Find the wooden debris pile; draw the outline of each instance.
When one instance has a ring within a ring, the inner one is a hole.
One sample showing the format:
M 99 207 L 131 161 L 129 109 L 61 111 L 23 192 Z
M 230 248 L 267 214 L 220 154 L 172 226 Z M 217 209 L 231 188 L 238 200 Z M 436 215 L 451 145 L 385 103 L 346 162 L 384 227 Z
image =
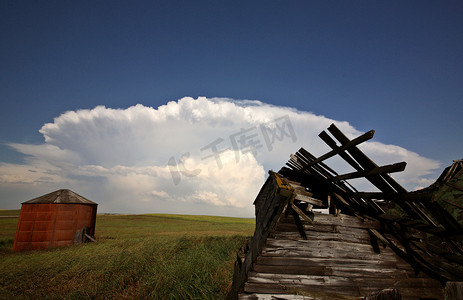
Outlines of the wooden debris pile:
M 370 131 L 352 140 L 347 137 L 333 124 L 318 136 L 333 150 L 317 158 L 302 147 L 277 174 L 272 171 L 255 200 L 256 226 L 254 237 L 243 250 L 243 255 L 237 259 L 232 287 L 228 295 L 228 299 L 270 299 L 274 297 L 285 299 L 342 299 L 346 297 L 373 299 L 418 299 L 422 297 L 433 299 L 443 299 L 445 295 L 462 293 L 463 269 L 462 225 L 463 217 L 463 161 L 455 161 L 453 165 L 446 169 L 436 182 L 428 188 L 410 193 L 388 174 L 405 170 L 406 162 L 382 166 L 378 166 L 356 146 L 374 137 L 374 131 Z M 325 163 L 327 159 L 339 156 L 353 168 L 354 172 L 339 174 Z M 362 192 L 355 189 L 348 181 L 363 177 L 379 190 L 374 192 Z M 315 213 L 315 208 L 328 210 L 329 214 Z

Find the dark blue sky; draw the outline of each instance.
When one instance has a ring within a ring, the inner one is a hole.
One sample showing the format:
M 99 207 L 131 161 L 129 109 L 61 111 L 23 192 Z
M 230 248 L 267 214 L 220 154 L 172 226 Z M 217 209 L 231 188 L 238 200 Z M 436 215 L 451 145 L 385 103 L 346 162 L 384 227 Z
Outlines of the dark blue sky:
M 44 140 L 38 132 L 41 126 L 66 111 L 103 105 L 113 108 L 123 108 L 139 103 L 155 107 L 186 96 L 228 97 L 238 99 L 256 99 L 268 103 L 292 107 L 349 122 L 361 131 L 376 129 L 376 140 L 401 146 L 449 165 L 452 159 L 463 158 L 463 129 L 461 118 L 463 107 L 463 1 L 457 1 L 303 1 L 1 1 L 0 9 L 0 161 L 18 161 L 21 157 L 2 144 L 10 142 L 40 143 Z

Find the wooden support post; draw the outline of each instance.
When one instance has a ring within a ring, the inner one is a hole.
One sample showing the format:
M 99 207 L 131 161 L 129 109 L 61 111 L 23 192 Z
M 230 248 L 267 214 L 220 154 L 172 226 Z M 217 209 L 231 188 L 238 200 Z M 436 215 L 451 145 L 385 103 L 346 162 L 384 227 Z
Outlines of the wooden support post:
M 293 204 L 291 204 L 291 208 L 305 220 L 311 224 L 313 223 L 313 218 L 308 217 L 304 212 L 295 205 Z
M 370 242 L 373 248 L 374 252 L 378 253 L 379 254 L 381 253 L 377 239 L 375 235 L 374 235 L 369 229 L 368 234 L 369 232 Z
M 384 246 L 385 246 L 389 245 L 389 241 L 375 229 L 368 229 L 370 233 L 374 235 L 376 238 L 382 242 Z
M 307 236 L 303 227 L 303 225 L 301 221 L 297 212 L 293 209 L 291 209 L 292 214 L 296 225 L 299 232 L 301 236 L 304 240 L 307 240 Z

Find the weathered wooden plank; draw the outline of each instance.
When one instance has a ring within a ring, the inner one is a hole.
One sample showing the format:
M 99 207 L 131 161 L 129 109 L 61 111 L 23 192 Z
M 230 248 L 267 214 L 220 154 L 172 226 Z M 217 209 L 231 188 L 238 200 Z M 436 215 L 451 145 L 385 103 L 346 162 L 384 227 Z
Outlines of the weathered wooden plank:
M 303 225 L 299 216 L 294 208 L 298 208 L 293 204 L 291 204 L 291 213 L 295 222 L 297 229 L 300 235 L 303 239 L 307 239 L 307 237 L 303 227 Z M 288 209 L 290 209 L 289 206 Z
M 374 251 L 375 252 L 379 254 L 381 253 L 381 247 L 380 249 L 378 241 L 375 235 L 369 230 L 370 241 Z
M 275 300 L 279 299 L 296 300 L 319 300 L 326 299 L 324 300 L 336 299 L 353 300 L 357 300 L 361 297 L 351 297 L 341 294 L 336 293 L 318 292 L 307 292 L 303 295 L 289 294 L 279 294 L 273 293 L 269 294 L 257 293 L 250 293 L 252 294 L 243 293 L 238 296 L 238 300 Z M 401 299 L 419 299 L 423 295 L 421 289 L 412 289 L 413 293 L 406 292 L 404 297 L 402 293 Z M 437 299 L 441 298 L 441 294 L 437 293 L 428 294 L 429 298 Z M 457 297 L 447 298 L 448 299 L 462 299 Z
M 316 206 L 323 207 L 325 207 L 326 206 L 323 201 L 300 193 L 299 191 L 295 191 L 296 196 L 295 199 L 298 200 L 306 202 Z
M 342 233 L 328 233 L 312 231 L 305 231 L 307 238 L 311 240 L 334 241 L 340 241 L 356 243 L 362 244 L 369 244 L 369 238 L 368 234 L 363 233 L 359 234 L 346 232 Z M 270 237 L 282 240 L 300 240 L 300 238 L 292 232 L 290 231 L 285 232 L 281 231 L 282 232 L 274 232 Z
M 396 261 L 396 257 L 390 253 L 378 253 L 371 251 L 358 251 L 355 253 L 347 251 L 340 249 L 324 249 L 320 248 L 307 250 L 308 249 L 297 249 L 293 248 L 289 249 L 284 249 L 276 248 L 270 249 L 266 248 L 262 253 L 262 257 L 294 257 L 317 258 L 324 258 L 355 259 L 362 260 L 360 259 L 375 260 L 382 259 L 390 261 Z
M 312 240 L 338 241 L 340 241 L 359 243 L 370 244 L 370 240 L 368 232 L 358 234 L 354 233 L 328 233 L 312 231 L 307 231 L 305 232 L 307 239 Z M 297 235 L 293 232 L 273 232 L 272 237 L 283 240 L 298 240 L 301 238 Z
M 302 219 L 311 224 L 312 224 L 313 221 L 303 211 L 294 204 L 291 204 L 291 207 L 294 212 L 298 214 L 296 216 L 295 214 L 295 221 L 297 226 L 297 223 L 300 219 L 298 221 L 297 216 L 298 215 L 302 218 Z M 302 221 L 300 224 L 301 228 L 302 226 Z M 312 214 L 314 213 L 308 212 Z
M 327 153 L 312 161 L 308 166 L 309 167 L 323 161 L 340 153 L 348 149 L 364 142 L 372 138 L 374 134 L 374 130 L 371 130 L 354 139 L 345 143 L 340 147 L 338 147 Z
M 335 232 L 340 232 L 339 226 L 333 225 L 310 224 L 309 224 L 305 224 L 303 225 L 305 229 L 311 231 L 328 232 L 337 233 Z M 276 225 L 275 230 L 284 232 L 287 231 L 294 231 L 296 230 L 294 222 L 278 222 L 280 223 Z M 364 229 L 358 229 L 361 230 L 366 230 Z
M 364 177 L 366 176 L 382 174 L 397 172 L 400 172 L 404 170 L 406 166 L 406 162 L 399 162 L 401 163 L 396 163 L 388 165 L 377 167 L 370 170 L 366 170 L 348 173 L 341 175 L 339 175 L 329 179 L 329 181 L 336 181 L 345 180 Z
M 310 253 L 317 251 L 327 255 L 334 251 L 351 253 L 351 255 L 360 255 L 359 252 L 362 255 L 371 255 L 372 257 L 379 258 L 388 255 L 395 257 L 395 253 L 389 248 L 387 246 L 381 254 L 374 252 L 372 246 L 369 244 L 351 243 L 347 242 L 331 241 L 307 240 L 297 240 L 299 241 L 288 240 L 268 239 L 267 244 L 262 249 L 262 255 L 276 252 L 277 251 L 295 252 L 294 256 L 300 256 L 301 254 L 296 252 L 308 253 L 304 256 L 310 256 Z M 291 253 L 287 254 L 291 256 Z
M 344 235 L 337 234 L 336 236 L 330 235 L 315 235 L 317 236 L 312 235 L 310 236 L 306 235 L 306 238 L 309 239 L 314 240 L 312 239 L 317 239 L 325 241 L 336 241 L 347 242 L 362 243 L 367 245 L 371 244 L 369 239 L 363 239 L 361 240 L 356 237 Z M 273 237 L 280 240 L 285 241 L 299 241 L 302 239 L 301 238 L 290 233 L 288 233 L 284 235 L 282 234 L 274 234 Z
M 282 274 L 289 274 L 296 275 L 300 274 L 322 276 L 358 277 L 363 278 L 366 280 L 370 280 L 374 278 L 397 278 L 420 277 L 426 277 L 422 273 L 415 277 L 415 273 L 411 268 L 407 270 L 402 269 L 377 267 L 369 267 L 357 268 L 349 266 L 282 266 L 263 265 L 259 264 L 253 267 L 253 271 L 259 273 Z
M 307 287 L 319 286 L 342 287 L 367 287 L 384 288 L 391 287 L 424 288 L 438 284 L 440 286 L 439 282 L 433 279 L 421 277 L 422 278 L 389 278 L 377 277 L 379 280 L 365 280 L 360 277 L 319 276 L 306 275 L 274 274 L 249 272 L 248 277 L 248 283 L 268 283 L 280 285 L 289 285 L 294 284 Z
M 334 149 L 338 148 L 337 143 L 325 132 L 327 131 L 322 131 L 319 135 L 319 136 L 330 148 Z M 347 153 L 346 152 L 342 152 L 338 154 L 348 163 L 357 170 L 362 170 L 361 166 Z
M 287 166 L 292 170 L 300 170 L 302 167 L 298 164 L 297 164 L 292 160 L 291 160 L 287 162 L 286 165 Z
M 297 158 L 299 163 L 302 164 L 303 168 L 301 171 L 308 176 L 306 177 L 311 179 L 309 180 L 314 180 L 323 185 L 327 188 L 336 192 L 344 194 L 345 193 L 350 194 L 354 191 L 346 186 L 349 183 L 340 182 L 330 183 L 326 180 L 338 174 L 332 170 L 327 166 L 321 162 L 314 165 L 308 167 L 315 158 L 309 153 L 302 148 L 295 155 Z M 309 158 L 303 155 L 304 151 L 311 157 Z
M 98 241 L 95 239 L 91 236 L 87 234 L 85 234 L 85 237 L 91 241 L 96 243 Z
M 380 233 L 377 230 L 373 229 L 369 229 L 370 234 L 371 233 L 380 241 L 385 245 L 388 245 L 389 243 L 385 237 Z
M 453 217 L 450 213 L 443 208 L 442 207 L 439 203 L 435 202 L 424 202 L 421 204 L 425 205 L 431 215 L 436 219 L 450 232 L 460 233 L 463 232 L 463 228 L 462 227 Z
M 409 270 L 411 269 L 409 264 L 402 260 L 386 260 L 365 258 L 361 259 L 328 258 L 318 257 L 319 258 L 309 257 L 281 257 L 259 256 L 256 262 L 261 265 L 284 266 L 346 266 L 358 268 L 372 268 L 376 267 L 381 268 L 393 268 Z
M 290 249 L 267 249 L 263 250 L 262 255 L 264 257 L 299 257 L 322 258 L 357 259 L 370 259 L 368 260 L 380 259 L 377 255 L 381 255 L 381 259 L 395 261 L 396 257 L 391 254 L 379 254 L 373 251 L 363 252 L 360 251 L 354 252 L 345 251 L 341 249 L 296 249 L 292 248 Z
M 349 242 L 330 240 L 318 240 L 314 239 L 304 240 L 301 239 L 297 240 L 284 240 L 276 238 L 268 237 L 266 245 L 262 248 L 265 249 L 274 247 L 277 248 L 294 248 L 296 247 L 304 249 L 313 248 L 311 249 L 318 248 L 341 249 L 345 249 L 351 251 L 355 249 L 361 251 L 371 251 L 372 249 L 371 245 L 368 242 L 367 244 L 355 242 Z M 393 253 L 392 249 L 390 253 Z
M 320 298 L 315 296 L 314 297 L 310 296 L 297 295 L 293 294 L 261 294 L 257 293 L 247 294 L 241 293 L 238 297 L 239 300 L 274 300 L 278 299 L 293 300 L 320 300 Z
M 376 277 L 372 271 L 368 277 L 358 276 L 350 276 L 347 271 L 343 273 L 339 272 L 339 275 L 332 276 L 334 275 L 290 274 L 260 273 L 256 272 L 249 272 L 248 282 L 261 283 L 289 284 L 294 283 L 309 286 L 314 286 L 319 285 L 344 287 L 361 286 L 392 287 L 390 286 L 403 287 L 425 287 L 430 284 L 435 284 L 439 281 L 425 277 L 412 277 L 410 278 L 406 276 L 384 276 L 387 274 L 393 274 L 393 271 L 385 272 L 376 272 Z M 331 271 L 336 272 L 335 270 L 331 269 Z M 341 274 L 348 274 L 346 276 Z
M 362 228 L 356 228 L 336 225 L 314 224 L 303 224 L 304 230 L 308 231 L 312 231 L 328 233 L 340 233 L 345 234 L 343 233 L 352 234 L 363 235 L 370 229 Z M 297 230 L 294 223 L 284 223 L 280 222 L 275 228 L 275 231 L 282 232 L 293 232 Z
M 261 293 L 272 294 L 291 293 L 309 295 L 315 295 L 319 299 L 344 299 L 345 296 L 352 297 L 363 297 L 377 292 L 383 289 L 392 287 L 394 286 L 358 286 L 348 289 L 337 286 L 321 285 L 317 286 L 293 285 L 288 286 L 288 285 L 269 283 L 246 283 L 244 289 L 245 292 L 250 293 Z M 441 289 L 431 287 L 425 288 L 400 288 L 403 300 L 412 299 L 428 298 L 431 299 L 441 299 L 443 298 Z
M 293 181 L 289 180 L 286 181 L 294 188 L 295 192 L 296 192 L 300 194 L 307 195 L 305 196 L 312 197 L 313 195 L 313 193 L 305 190 L 307 189 L 298 182 Z
M 381 253 L 377 253 L 371 250 L 358 250 L 354 254 L 352 251 L 348 251 L 341 249 L 324 249 L 321 247 L 312 249 L 300 248 L 291 248 L 287 249 L 279 248 L 264 248 L 262 251 L 262 257 L 289 257 L 312 258 L 325 258 L 354 259 L 362 260 L 360 259 L 372 260 L 372 261 L 380 259 L 391 261 L 397 261 L 397 257 L 395 256 L 393 252 L 387 251 L 382 251 Z M 385 248 L 385 250 L 389 248 Z
M 313 224 L 315 225 L 317 224 L 334 225 L 350 227 L 357 228 L 369 228 L 380 229 L 380 222 L 378 221 L 368 219 L 363 221 L 356 217 L 350 216 L 343 214 L 339 216 L 330 215 L 330 214 L 315 213 Z M 289 218 L 280 219 L 282 223 L 293 222 Z
M 359 291 L 354 289 L 339 289 L 339 287 L 333 287 L 329 286 L 323 287 L 319 286 L 315 286 L 308 288 L 307 286 L 299 285 L 294 284 L 290 286 L 286 285 L 270 283 L 258 283 L 246 282 L 244 287 L 244 291 L 248 293 L 264 293 L 269 294 L 292 293 L 306 294 L 317 293 L 323 293 L 332 294 L 334 298 L 331 299 L 343 299 L 339 296 L 346 296 L 359 297 L 361 296 Z M 373 292 L 375 290 L 371 289 L 372 290 L 368 292 Z M 323 299 L 328 299 L 326 298 L 320 298 Z
M 447 282 L 445 289 L 445 299 L 463 299 L 463 282 Z
M 384 214 L 385 212 L 376 202 L 372 200 L 367 198 L 368 199 L 364 199 L 365 204 L 367 204 L 367 208 L 370 213 L 370 215 L 372 215 L 374 216 L 378 214 Z M 356 213 L 356 211 L 349 205 L 352 203 L 352 199 L 348 199 L 349 201 L 348 203 L 342 196 L 335 193 L 332 194 L 345 205 L 354 213 Z
M 359 171 L 366 170 L 370 170 L 378 167 L 375 163 L 356 147 L 355 146 L 346 150 L 355 160 L 359 164 L 351 165 Z M 370 176 L 365 177 L 379 189 L 383 192 L 388 193 L 392 193 L 396 192 L 384 178 L 380 175 L 374 175 Z M 345 145 L 351 142 L 333 123 L 328 129 L 333 136 L 342 144 L 340 145 Z M 361 168 L 357 169 L 360 164 Z
M 298 152 L 303 159 L 307 162 L 310 162 L 316 159 L 316 157 L 302 147 L 301 147 Z M 338 175 L 338 173 L 323 162 L 321 162 L 316 165 L 318 166 L 324 170 L 329 174 L 332 174 L 332 176 L 328 176 L 326 177 L 330 177 Z
M 319 176 L 318 177 L 326 179 L 338 175 L 336 172 L 323 163 L 321 162 L 317 164 L 310 166 L 309 166 L 311 162 L 315 160 L 315 157 L 311 155 L 307 156 L 303 154 L 303 148 L 302 148 L 294 155 L 294 159 L 296 159 L 298 163 L 302 166 L 303 170 L 306 174 L 316 174 Z

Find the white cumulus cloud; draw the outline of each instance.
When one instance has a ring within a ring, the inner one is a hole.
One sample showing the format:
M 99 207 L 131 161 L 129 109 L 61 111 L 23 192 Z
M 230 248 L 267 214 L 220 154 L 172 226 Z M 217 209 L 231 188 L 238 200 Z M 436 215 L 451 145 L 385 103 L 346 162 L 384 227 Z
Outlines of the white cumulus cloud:
M 362 134 L 347 122 L 335 120 L 291 108 L 271 105 L 257 101 L 199 97 L 195 99 L 187 97 L 156 108 L 139 104 L 125 109 L 116 109 L 99 106 L 89 110 L 68 111 L 55 118 L 53 123 L 44 124 L 39 131 L 44 137 L 44 143 L 39 145 L 21 144 L 9 144 L 17 151 L 26 155 L 24 164 L 0 163 L 0 198 L 4 207 L 18 207 L 19 203 L 59 188 L 69 188 L 100 204 L 99 211 L 136 213 L 151 212 L 209 214 L 249 217 L 253 215 L 253 201 L 265 179 L 268 169 L 279 170 L 293 153 L 303 147 L 318 157 L 330 149 L 319 139 L 318 134 L 334 122 L 348 137 L 353 138 Z M 396 145 L 387 145 L 374 141 L 361 144 L 362 150 L 380 165 L 404 161 L 408 163 L 406 171 L 394 176 L 408 189 L 433 183 L 428 177 L 440 164 Z M 340 162 L 332 159 L 333 167 L 342 171 L 353 171 Z

